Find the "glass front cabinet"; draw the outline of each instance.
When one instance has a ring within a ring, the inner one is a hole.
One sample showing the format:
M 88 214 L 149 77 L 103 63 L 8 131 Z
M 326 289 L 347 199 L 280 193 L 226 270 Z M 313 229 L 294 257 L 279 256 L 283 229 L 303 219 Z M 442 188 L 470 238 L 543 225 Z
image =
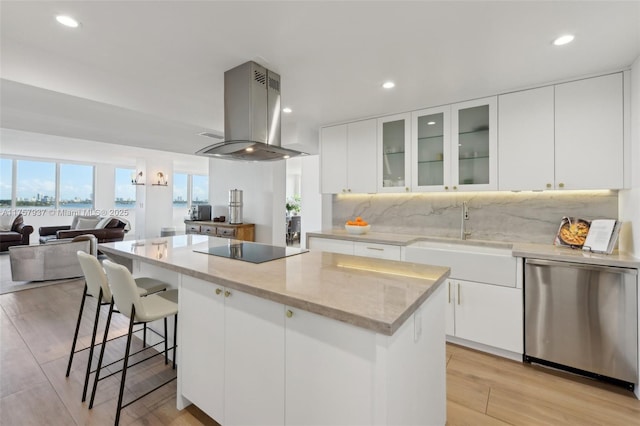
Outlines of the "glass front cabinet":
M 444 191 L 451 190 L 452 186 L 450 181 L 451 171 L 451 139 L 450 106 L 446 106 L 413 112 L 411 121 L 412 127 L 412 189 L 419 191 Z
M 411 130 L 410 126 L 411 114 L 408 113 L 378 118 L 378 192 L 410 192 L 411 178 Z
M 451 105 L 451 173 L 450 188 L 459 191 L 482 190 L 497 190 L 497 97 L 491 97 Z

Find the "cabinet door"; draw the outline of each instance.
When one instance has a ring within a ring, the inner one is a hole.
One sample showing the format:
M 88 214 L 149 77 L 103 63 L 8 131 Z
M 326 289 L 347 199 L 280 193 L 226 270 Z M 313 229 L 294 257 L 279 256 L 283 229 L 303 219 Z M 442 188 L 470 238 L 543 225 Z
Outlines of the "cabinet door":
M 452 134 L 452 189 L 461 191 L 478 190 L 497 190 L 497 97 L 491 97 L 452 105 L 451 110 Z
M 411 167 L 411 162 L 410 113 L 390 116 L 378 119 L 378 145 L 377 149 L 378 161 L 378 192 L 408 192 L 411 181 L 410 171 Z
M 286 380 L 285 425 L 358 425 L 373 424 L 373 414 L 374 388 L 373 379 L 376 349 L 376 337 L 374 332 L 294 308 L 287 308 L 291 313 L 291 317 L 287 318 L 285 328 L 286 352 L 285 376 Z
M 519 353 L 523 353 L 523 298 L 521 289 L 454 280 L 456 285 L 455 328 L 455 336 L 461 338 Z
M 319 251 L 323 251 L 336 253 L 354 255 L 354 246 L 352 241 L 332 239 L 326 238 L 310 237 L 308 240 L 309 244 L 309 249 Z
M 499 183 L 497 187 L 501 190 L 541 190 L 554 188 L 554 86 L 539 88 L 506 94 L 498 97 L 499 108 L 498 135 Z
M 451 145 L 450 106 L 417 111 L 412 113 L 411 126 L 412 124 L 411 143 L 412 161 L 411 184 L 412 190 L 427 191 L 441 191 L 448 190 L 450 185 L 451 165 Z
M 358 193 L 375 193 L 377 189 L 376 181 L 377 177 L 377 169 L 376 165 L 377 161 L 376 149 L 377 145 L 377 120 L 372 119 L 348 124 L 347 141 L 347 156 L 348 160 L 347 165 L 347 192 Z
M 225 294 L 225 420 L 224 425 L 284 425 L 284 324 L 285 316 L 284 305 L 237 291 L 226 289 Z
M 556 85 L 555 92 L 555 172 L 558 187 L 566 189 L 618 189 L 623 187 L 623 82 L 622 73 L 615 74 Z
M 224 300 L 222 287 L 182 274 L 179 302 L 179 334 L 181 341 L 178 360 L 182 394 L 207 414 L 222 424 L 226 424 L 224 414 L 224 373 L 225 369 L 224 348 Z M 220 294 L 215 294 L 218 289 Z
M 354 242 L 353 245 L 354 250 L 353 253 L 355 255 L 376 258 L 394 260 L 401 261 L 401 253 L 400 246 L 396 246 L 384 244 L 370 243 L 358 242 Z
M 321 191 L 324 193 L 339 193 L 346 192 L 347 188 L 347 125 L 340 125 L 336 126 L 322 128 L 320 132 L 320 155 Z

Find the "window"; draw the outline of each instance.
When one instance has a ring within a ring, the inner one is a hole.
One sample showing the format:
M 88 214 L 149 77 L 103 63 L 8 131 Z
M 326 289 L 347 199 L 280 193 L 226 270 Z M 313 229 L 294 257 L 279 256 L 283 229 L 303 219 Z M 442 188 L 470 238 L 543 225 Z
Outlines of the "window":
M 192 175 L 192 204 L 208 204 L 209 187 L 208 176 L 198 175 Z
M 12 204 L 12 196 L 13 174 L 13 160 L 9 159 L 2 158 L 0 161 L 0 208 L 10 208 Z
M 93 199 L 94 175 L 93 166 L 76 164 L 60 164 L 59 201 L 59 208 L 78 208 L 93 209 Z
M 173 173 L 173 208 L 186 208 L 188 201 L 188 175 L 180 173 Z
M 16 207 L 55 207 L 56 199 L 56 164 L 52 162 L 21 160 L 16 160 Z
M 135 176 L 135 170 L 133 169 L 115 168 L 115 208 L 131 209 L 135 208 L 136 198 L 136 186 L 132 185 L 132 181 Z

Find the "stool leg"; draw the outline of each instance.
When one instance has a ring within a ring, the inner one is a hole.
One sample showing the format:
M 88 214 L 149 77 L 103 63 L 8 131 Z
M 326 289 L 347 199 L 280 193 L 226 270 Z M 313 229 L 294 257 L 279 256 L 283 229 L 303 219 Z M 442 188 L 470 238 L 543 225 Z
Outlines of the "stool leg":
M 146 339 L 147 329 L 147 325 L 145 322 L 143 325 L 143 347 L 146 347 Z
M 174 318 L 174 325 L 173 354 L 173 364 L 172 366 L 175 371 L 176 365 L 176 357 L 177 337 L 177 329 L 178 315 L 177 312 Z
M 85 281 L 84 290 L 80 306 L 77 323 L 72 344 L 70 355 L 66 372 L 66 377 L 69 377 L 72 363 L 75 351 L 75 349 L 79 332 L 85 300 L 87 296 L 87 292 L 88 288 Z
M 168 341 L 167 323 L 167 319 L 168 318 L 164 317 L 164 345 L 165 361 L 165 365 L 169 364 L 168 363 Z
M 95 395 L 99 378 L 104 354 L 107 340 L 108 334 L 111 318 L 114 308 L 114 301 L 112 297 L 106 322 L 105 327 L 104 335 L 100 352 L 99 356 L 97 369 L 95 374 L 91 397 L 90 399 L 89 410 L 93 407 Z
M 127 369 L 128 365 L 128 361 L 132 337 L 132 333 L 135 320 L 135 306 L 132 306 L 131 315 L 128 333 L 123 366 L 122 371 L 121 383 L 120 388 L 116 416 L 114 424 L 117 426 L 119 423 L 120 414 L 122 407 L 122 403 L 125 384 L 126 374 Z
M 102 298 L 102 288 L 101 288 L 98 296 L 94 324 L 88 358 L 82 397 L 82 402 L 85 402 L 91 369 L 94 349 L 95 342 L 99 320 Z

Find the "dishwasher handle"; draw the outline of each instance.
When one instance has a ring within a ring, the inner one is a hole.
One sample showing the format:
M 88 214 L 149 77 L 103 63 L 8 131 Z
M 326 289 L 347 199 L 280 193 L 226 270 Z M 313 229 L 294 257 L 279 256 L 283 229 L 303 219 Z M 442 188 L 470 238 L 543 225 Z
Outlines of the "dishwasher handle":
M 638 271 L 637 269 L 609 266 L 588 264 L 559 261 L 526 258 L 525 263 L 533 265 L 547 266 L 568 267 L 576 269 L 580 269 L 598 271 L 608 272 L 612 273 L 637 275 Z

